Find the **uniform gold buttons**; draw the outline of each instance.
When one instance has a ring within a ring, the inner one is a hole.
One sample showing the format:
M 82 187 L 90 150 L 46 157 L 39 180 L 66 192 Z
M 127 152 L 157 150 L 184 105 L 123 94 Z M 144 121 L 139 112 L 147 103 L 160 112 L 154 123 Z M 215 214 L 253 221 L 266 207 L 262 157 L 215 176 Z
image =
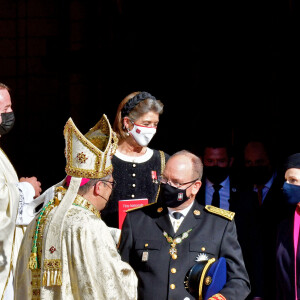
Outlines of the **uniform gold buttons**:
M 145 247 L 148 247 L 148 243 L 147 244 L 146 242 Z
M 205 285 L 210 285 L 212 281 L 212 278 L 209 276 L 207 276 L 204 281 Z
M 160 206 L 157 210 L 158 213 L 161 213 L 163 210 L 162 206 L 161 208 Z
M 175 289 L 176 288 L 175 284 L 171 284 L 170 287 L 171 289 Z
M 171 273 L 175 274 L 177 272 L 176 268 L 172 268 L 171 271 Z
M 136 164 L 133 164 L 133 167 L 136 167 Z
M 133 194 L 130 196 L 133 198 L 136 196 Z
M 132 184 L 132 187 L 136 187 L 136 184 Z
M 198 210 L 194 210 L 194 213 L 193 211 L 194 215 L 199 216 L 200 215 L 200 211 Z
M 134 173 L 131 175 L 134 177 L 137 175 Z
M 172 259 L 176 260 L 177 258 L 177 254 L 173 254 L 172 257 Z
M 201 251 L 205 251 L 206 250 L 204 246 L 203 248 L 202 246 Z

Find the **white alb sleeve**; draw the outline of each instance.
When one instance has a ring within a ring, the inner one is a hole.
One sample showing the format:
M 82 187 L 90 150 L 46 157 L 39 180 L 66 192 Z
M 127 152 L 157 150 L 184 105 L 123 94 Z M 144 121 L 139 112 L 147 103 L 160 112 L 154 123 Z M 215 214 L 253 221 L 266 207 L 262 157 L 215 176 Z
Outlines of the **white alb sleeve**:
M 30 183 L 26 182 L 18 182 L 17 185 L 20 195 L 19 201 L 18 212 L 16 223 L 16 225 L 28 225 L 35 216 L 35 207 L 39 204 L 34 202 L 35 191 L 33 187 Z

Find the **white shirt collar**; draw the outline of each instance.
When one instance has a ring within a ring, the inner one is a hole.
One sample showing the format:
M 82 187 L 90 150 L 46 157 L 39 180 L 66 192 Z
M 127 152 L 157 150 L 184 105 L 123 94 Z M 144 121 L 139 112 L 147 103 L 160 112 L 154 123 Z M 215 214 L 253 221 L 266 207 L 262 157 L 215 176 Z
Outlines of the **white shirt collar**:
M 127 162 L 138 163 L 143 163 L 147 161 L 151 158 L 153 154 L 153 150 L 147 147 L 146 149 L 146 153 L 140 156 L 134 157 L 136 156 L 129 156 L 122 153 L 117 150 L 119 149 L 117 149 L 115 154 L 114 155 L 120 159 Z
M 189 206 L 183 209 L 178 211 L 179 210 L 175 210 L 175 208 L 169 208 L 168 206 L 169 216 L 170 214 L 173 218 L 172 213 L 176 211 L 182 213 L 184 216 L 185 217 L 188 213 L 194 203 L 194 200 Z

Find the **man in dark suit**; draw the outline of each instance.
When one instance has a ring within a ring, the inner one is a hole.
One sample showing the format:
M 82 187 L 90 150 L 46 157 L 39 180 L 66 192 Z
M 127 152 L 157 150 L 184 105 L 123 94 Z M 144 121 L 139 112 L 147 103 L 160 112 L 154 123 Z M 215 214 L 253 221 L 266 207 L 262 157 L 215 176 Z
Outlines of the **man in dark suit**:
M 232 200 L 235 196 L 237 190 L 231 180 L 230 176 L 230 172 L 233 162 L 233 157 L 231 154 L 231 150 L 230 146 L 221 140 L 217 139 L 209 140 L 204 147 L 201 156 L 203 162 L 204 170 L 204 175 L 202 188 L 197 196 L 198 201 L 203 205 L 212 205 L 223 209 L 230 210 Z
M 272 154 L 272 148 L 268 141 L 260 138 L 255 138 L 248 141 L 244 147 L 243 156 L 243 164 L 244 168 L 241 177 L 243 181 L 241 188 L 247 190 L 256 194 L 255 202 L 253 204 L 244 202 L 240 206 L 251 206 L 254 210 L 253 218 L 256 220 L 259 232 L 259 237 L 261 241 L 260 247 L 263 255 L 263 262 L 261 271 L 264 275 L 263 280 L 264 294 L 264 299 L 274 300 L 275 296 L 275 291 L 274 287 L 275 275 L 276 245 L 276 229 L 280 221 L 285 216 L 287 211 L 283 200 L 282 189 L 283 179 L 279 175 L 276 161 Z M 238 214 L 239 210 L 234 211 Z M 258 241 L 255 246 L 257 248 Z
M 210 206 L 204 207 L 195 200 L 196 195 L 200 188 L 203 168 L 200 158 L 187 151 L 180 151 L 171 156 L 166 165 L 163 175 L 160 179 L 161 184 L 160 200 L 156 203 L 128 212 L 123 225 L 119 249 L 123 260 L 129 262 L 134 269 L 139 279 L 139 285 L 138 289 L 139 299 L 194 299 L 185 288 L 184 282 L 186 275 L 192 266 L 198 261 L 214 258 L 225 257 L 227 264 L 227 282 L 220 292 L 210 299 L 220 299 L 241 300 L 246 298 L 250 291 L 250 285 L 247 272 L 244 265 L 241 249 L 237 239 L 235 223 L 233 219 L 234 214 L 228 211 Z
M 207 139 L 202 151 L 201 156 L 204 166 L 203 183 L 196 199 L 203 205 L 213 205 L 231 211 L 236 212 L 235 220 L 238 238 L 242 251 L 245 264 L 250 279 L 251 287 L 251 293 L 247 299 L 259 298 L 263 293 L 263 285 L 261 268 L 262 262 L 262 251 L 259 245 L 259 234 L 258 225 L 255 216 L 256 212 L 254 204 L 256 199 L 256 193 L 252 191 L 246 191 L 240 188 L 236 181 L 233 165 L 234 161 L 233 153 L 231 145 L 225 140 L 217 136 L 213 136 Z

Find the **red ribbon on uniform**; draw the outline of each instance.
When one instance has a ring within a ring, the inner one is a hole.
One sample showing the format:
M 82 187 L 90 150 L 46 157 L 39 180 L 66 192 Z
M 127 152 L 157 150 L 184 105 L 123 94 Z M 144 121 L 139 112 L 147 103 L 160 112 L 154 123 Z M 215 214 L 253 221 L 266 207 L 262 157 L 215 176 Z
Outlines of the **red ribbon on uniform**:
M 152 180 L 157 180 L 157 175 L 156 171 L 151 171 L 152 176 Z

